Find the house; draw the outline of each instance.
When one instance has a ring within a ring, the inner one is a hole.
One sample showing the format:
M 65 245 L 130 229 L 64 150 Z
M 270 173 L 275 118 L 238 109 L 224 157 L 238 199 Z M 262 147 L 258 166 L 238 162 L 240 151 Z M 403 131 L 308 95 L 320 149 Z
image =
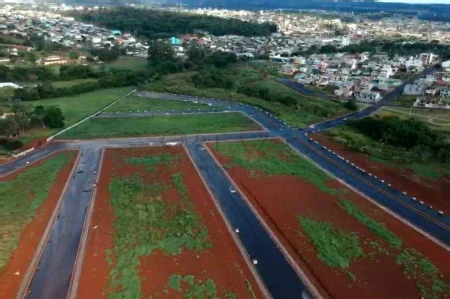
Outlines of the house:
M 0 88 L 4 88 L 7 87 L 15 89 L 20 88 L 21 86 L 11 82 L 6 82 L 4 83 L 0 83 Z
M 334 94 L 339 97 L 346 98 L 350 98 L 353 94 L 353 92 L 349 86 L 343 86 L 345 85 L 341 86 L 338 89 L 334 90 Z
M 439 89 L 435 87 L 428 87 L 430 88 L 426 88 L 425 93 L 426 95 L 430 96 L 434 96 L 438 94 L 439 93 Z
M 446 69 L 450 69 L 450 60 L 449 60 L 442 62 L 442 68 Z
M 450 96 L 450 89 L 446 88 L 444 88 L 440 90 L 439 94 L 442 96 L 446 96 L 446 97 Z
M 404 88 L 403 94 L 408 95 L 422 95 L 425 93 L 425 89 L 426 89 L 425 85 L 421 84 L 413 83 L 415 84 L 406 84 Z
M 392 69 L 391 65 L 384 65 L 380 72 L 379 76 L 382 78 L 390 78 L 394 73 L 393 69 Z
M 374 103 L 378 102 L 382 98 L 380 93 L 378 92 L 370 91 L 366 90 L 362 90 L 358 92 L 355 92 L 355 96 L 356 100 L 361 102 L 368 103 Z

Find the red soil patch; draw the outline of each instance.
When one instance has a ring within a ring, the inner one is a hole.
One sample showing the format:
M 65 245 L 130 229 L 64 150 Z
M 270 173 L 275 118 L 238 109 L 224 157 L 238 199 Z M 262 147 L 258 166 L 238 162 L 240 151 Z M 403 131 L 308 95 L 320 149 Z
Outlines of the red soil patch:
M 450 214 L 450 177 L 439 180 L 431 180 L 417 175 L 413 171 L 395 168 L 384 164 L 371 161 L 367 155 L 352 151 L 344 146 L 331 141 L 327 136 L 320 133 L 316 133 L 313 138 L 319 142 L 360 167 L 370 172 L 380 178 L 390 183 L 394 188 L 405 191 L 412 196 L 421 200 L 439 210 L 443 210 L 445 214 Z
M 154 252 L 149 256 L 141 259 L 139 268 L 140 276 L 144 280 L 141 286 L 144 299 L 156 293 L 158 298 L 179 298 L 171 289 L 168 295 L 163 293 L 171 275 L 192 275 L 203 281 L 209 278 L 214 281 L 220 294 L 222 288 L 232 292 L 239 298 L 252 298 L 246 286 L 246 278 L 258 298 L 264 298 L 253 276 L 233 239 L 194 167 L 190 161 L 184 149 L 180 165 L 174 172 L 167 167 L 157 166 L 158 182 L 163 182 L 170 179 L 171 175 L 177 172 L 181 172 L 190 200 L 194 205 L 194 209 L 207 229 L 212 248 L 196 252 L 185 250 L 179 255 L 168 255 L 158 250 Z M 115 216 L 109 201 L 108 185 L 113 177 L 123 177 L 133 173 L 139 172 L 144 180 L 149 181 L 152 176 L 143 166 L 136 166 L 117 162 L 118 157 L 145 156 L 161 153 L 162 148 L 139 148 L 135 149 L 124 149 L 106 150 L 103 162 L 102 169 L 89 236 L 77 297 L 82 299 L 99 298 L 107 298 L 108 278 L 111 267 L 107 264 L 105 250 L 114 248 L 114 237 L 113 224 Z M 178 193 L 175 189 L 170 189 L 162 199 L 169 201 L 180 201 Z
M 312 184 L 300 178 L 288 175 L 254 177 L 245 169 L 238 167 L 232 167 L 227 171 L 242 191 L 310 280 L 324 298 L 421 298 L 413 280 L 408 280 L 400 266 L 396 264 L 395 257 L 400 251 L 388 245 L 386 241 L 376 235 L 337 205 L 339 198 L 323 192 Z M 368 256 L 361 257 L 353 261 L 347 270 L 355 275 L 355 281 L 344 271 L 329 267 L 317 257 L 317 252 L 306 233 L 301 227 L 297 218 L 302 216 L 328 221 L 337 227 L 354 232 L 358 235 L 361 246 L 365 253 L 376 252 L 372 257 Z M 431 262 L 438 266 L 447 279 L 450 277 L 450 268 L 445 266 L 450 258 L 449 253 L 399 221 L 381 210 L 371 203 L 357 194 L 350 191 L 338 181 L 329 181 L 330 187 L 347 190 L 346 194 L 342 197 L 352 201 L 363 211 L 374 219 L 384 223 L 389 230 L 404 240 L 404 248 L 415 248 L 428 257 Z M 207 144 L 222 165 L 230 163 L 230 159 L 214 151 L 212 144 Z M 381 253 L 369 245 L 369 241 L 375 241 L 388 251 L 389 255 Z
M 14 298 L 24 275 L 33 257 L 44 232 L 50 220 L 52 214 L 73 168 L 77 155 L 73 155 L 64 168 L 59 172 L 53 185 L 50 190 L 47 198 L 44 202 L 38 209 L 35 217 L 32 223 L 27 226 L 21 235 L 18 249 L 15 250 L 8 264 L 0 273 L 0 298 Z M 25 168 L 15 172 L 0 179 L 0 181 L 8 181 L 14 179 L 17 175 L 30 168 L 42 165 L 44 161 L 54 156 L 62 153 L 58 152 Z M 64 151 L 67 153 L 77 153 L 77 151 Z M 19 271 L 19 275 L 14 274 Z
M 25 143 L 20 150 L 21 151 L 23 151 L 34 147 L 35 148 L 41 147 L 47 143 L 46 139 L 48 138 L 46 137 L 38 137 L 40 138 L 33 139 Z

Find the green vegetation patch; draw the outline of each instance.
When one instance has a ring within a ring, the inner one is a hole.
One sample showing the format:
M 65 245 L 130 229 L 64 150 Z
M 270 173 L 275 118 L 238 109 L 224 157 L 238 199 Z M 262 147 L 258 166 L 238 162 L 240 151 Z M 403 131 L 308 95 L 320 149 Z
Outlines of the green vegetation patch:
M 34 106 L 41 105 L 45 107 L 54 106 L 60 108 L 65 118 L 65 125 L 67 127 L 92 114 L 111 103 L 120 97 L 125 95 L 131 91 L 131 88 L 115 88 L 109 89 L 86 93 L 80 95 L 74 96 L 40 100 L 33 102 L 29 102 Z M 21 139 L 25 142 L 32 139 L 45 136 L 49 136 L 59 130 L 57 129 L 44 129 L 40 130 L 31 130 L 25 133 Z
M 427 125 L 414 119 L 402 119 L 386 120 L 389 124 L 381 126 L 377 124 L 387 118 L 373 117 L 369 117 L 362 120 L 352 121 L 346 125 L 327 130 L 326 134 L 330 136 L 332 141 L 339 143 L 354 151 L 367 154 L 371 160 L 401 169 L 410 170 L 423 177 L 431 179 L 440 179 L 450 175 L 450 169 L 448 165 L 450 157 L 450 148 L 449 137 L 445 133 L 428 128 Z
M 185 111 L 189 109 L 203 109 L 220 108 L 217 106 L 210 106 L 207 104 L 202 103 L 186 102 L 178 100 L 157 99 L 151 98 L 133 96 L 129 96 L 121 100 L 106 110 L 110 112 L 121 111 L 141 111 L 143 110 L 154 111 L 158 110 L 163 111 L 169 111 L 173 110 L 180 111 Z
M 337 193 L 336 189 L 330 188 L 327 184 L 331 179 L 327 174 L 302 157 L 285 144 L 268 140 L 260 140 L 240 142 L 224 142 L 214 143 L 214 150 L 230 158 L 231 162 L 225 166 L 228 168 L 238 166 L 250 171 L 251 175 L 256 176 L 260 174 L 269 175 L 293 175 L 304 179 L 318 187 L 322 191 L 333 195 Z
M 341 199 L 338 204 L 341 208 L 345 210 L 346 212 L 354 217 L 360 222 L 366 226 L 373 232 L 377 235 L 388 241 L 391 245 L 398 248 L 402 246 L 402 240 L 393 233 L 389 231 L 383 223 L 375 221 L 362 211 L 352 202 L 348 200 Z
M 55 182 L 58 174 L 73 157 L 74 153 L 60 153 L 45 160 L 41 165 L 26 169 L 12 180 L 0 182 L 0 270 L 7 265 L 13 251 L 18 247 L 21 233 L 33 220 L 39 207 L 43 204 L 47 197 L 52 186 Z
M 279 76 L 276 71 L 271 70 L 269 66 L 257 67 L 247 67 L 242 64 L 238 65 L 234 65 L 220 71 L 234 82 L 233 87 L 228 88 L 212 87 L 203 87 L 195 86 L 193 82 L 193 77 L 197 74 L 194 72 L 188 72 L 168 75 L 159 80 L 153 81 L 147 88 L 152 91 L 167 92 L 205 97 L 210 97 L 228 99 L 249 104 L 263 109 L 269 111 L 290 125 L 297 127 L 305 127 L 309 125 L 346 112 L 345 108 L 340 103 L 329 100 L 306 96 L 282 84 L 277 82 L 273 79 Z M 266 69 L 269 73 L 268 78 L 264 80 L 264 72 Z
M 116 219 L 114 223 L 114 254 L 117 261 L 109 275 L 109 299 L 126 298 L 142 298 L 141 283 L 138 271 L 139 259 L 150 255 L 156 250 L 160 250 L 166 254 L 175 255 L 181 254 L 183 250 L 192 250 L 196 252 L 209 248 L 213 245 L 209 241 L 208 233 L 201 221 L 200 216 L 196 214 L 183 180 L 183 175 L 179 173 L 174 174 L 171 180 L 162 182 L 158 179 L 156 171 L 151 184 L 144 181 L 138 173 L 124 178 L 114 178 L 109 185 L 110 200 Z M 181 200 L 177 202 L 169 202 L 163 198 L 167 191 L 176 188 Z M 149 166 L 148 159 L 131 161 L 137 165 L 140 161 L 143 166 Z M 156 160 L 161 161 L 165 159 L 161 154 Z M 171 167 L 175 167 L 179 163 L 171 163 Z M 110 255 L 106 258 L 111 260 Z M 178 161 L 177 157 L 174 161 Z
M 154 117 L 135 117 L 113 118 L 92 118 L 85 122 L 62 134 L 58 138 L 70 139 L 106 137 L 155 136 L 189 134 L 218 133 L 231 132 L 241 132 L 251 130 L 262 130 L 259 126 L 241 113 L 218 113 L 216 114 L 182 115 L 156 116 Z
M 400 95 L 394 102 L 394 104 L 409 107 L 411 107 L 416 100 L 418 96 L 414 95 Z
M 318 257 L 329 266 L 345 269 L 349 267 L 352 261 L 363 255 L 363 251 L 359 244 L 358 237 L 353 233 L 335 227 L 329 222 L 320 221 L 304 217 L 299 217 L 298 220 L 301 226 L 313 243 L 318 252 Z
M 430 299 L 447 298 L 447 295 L 450 290 L 450 285 L 445 282 L 444 277 L 435 265 L 434 265 L 425 257 L 421 253 L 414 249 L 406 249 L 396 257 L 396 262 L 403 267 L 404 272 L 407 277 L 416 281 L 417 287 L 423 297 Z
M 179 155 L 173 155 L 166 153 L 162 154 L 149 156 L 133 157 L 126 157 L 124 160 L 125 163 L 135 165 L 145 165 L 147 170 L 153 172 L 155 172 L 158 165 L 168 166 L 181 160 L 182 157 Z
M 166 288 L 164 292 L 166 294 L 171 294 L 174 290 L 178 293 L 182 292 L 183 298 L 190 299 L 194 299 L 219 298 L 217 289 L 216 285 L 212 279 L 208 279 L 204 282 L 192 275 L 180 276 L 182 275 L 173 275 L 169 278 L 168 287 L 170 288 Z M 227 298 L 237 298 L 235 294 L 231 292 L 227 291 Z
M 93 83 L 97 82 L 97 79 L 89 78 L 85 79 L 77 79 L 66 81 L 58 81 L 52 82 L 53 87 L 56 88 L 66 88 L 71 87 L 82 84 L 89 83 Z

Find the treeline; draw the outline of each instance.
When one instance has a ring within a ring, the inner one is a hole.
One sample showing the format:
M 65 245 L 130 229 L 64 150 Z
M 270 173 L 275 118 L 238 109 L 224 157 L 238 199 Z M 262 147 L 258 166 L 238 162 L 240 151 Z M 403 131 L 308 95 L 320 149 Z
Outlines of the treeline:
M 14 90 L 13 99 L 24 101 L 37 101 L 41 99 L 55 98 L 57 97 L 70 96 L 102 89 L 109 88 L 130 86 L 143 84 L 150 79 L 150 74 L 145 71 L 138 71 L 123 69 L 116 70 L 115 68 L 110 71 L 97 74 L 95 75 L 100 77 L 97 82 L 90 82 L 76 85 L 69 87 L 55 88 L 50 81 L 45 81 L 39 84 L 35 87 L 27 87 L 19 88 Z
M 387 145 L 398 148 L 403 148 L 414 153 L 414 158 L 418 161 L 438 161 L 442 163 L 450 163 L 450 144 L 445 141 L 445 136 L 438 132 L 430 129 L 427 125 L 422 122 L 418 121 L 413 118 L 403 119 L 393 116 L 391 117 L 369 117 L 357 120 L 348 120 L 347 126 L 367 136 L 377 142 L 381 142 Z
M 58 74 L 54 69 L 47 67 L 43 66 L 39 66 L 27 68 L 15 67 L 11 69 L 5 66 L 0 66 L 0 80 L 9 82 L 13 81 L 16 82 L 39 81 L 58 81 L 58 80 L 62 81 L 75 79 L 92 78 L 98 78 L 103 74 L 94 72 L 89 66 L 75 65 L 61 65 Z
M 20 136 L 24 133 L 25 130 L 32 128 L 61 128 L 65 126 L 63 113 L 59 107 L 53 106 L 45 107 L 41 105 L 33 107 L 29 104 L 24 103 L 20 101 L 13 101 L 12 106 L 12 111 L 15 113 L 13 117 L 4 119 L 0 119 L 0 148 L 8 150 L 14 150 L 22 147 L 23 143 L 19 140 L 9 138 Z
M 209 16 L 145 9 L 138 9 L 121 7 L 112 9 L 100 9 L 96 11 L 75 11 L 71 14 L 76 18 L 82 21 L 95 24 L 112 29 L 115 29 L 128 32 L 133 32 L 139 36 L 144 36 L 151 39 L 171 37 L 175 35 L 193 33 L 197 30 L 205 31 L 217 36 L 230 34 L 248 36 L 265 36 L 277 31 L 277 27 L 275 24 L 263 23 L 262 24 L 246 22 L 235 19 L 226 19 Z
M 392 57 L 396 55 L 405 56 L 416 56 L 422 53 L 432 53 L 438 55 L 445 60 L 450 58 L 450 46 L 437 43 L 410 43 L 406 41 L 404 42 L 387 42 L 377 41 L 364 41 L 358 44 L 352 44 L 344 47 L 338 48 L 332 45 L 327 45 L 320 47 L 313 45 L 305 51 L 299 51 L 292 54 L 295 55 L 328 54 L 335 53 L 349 53 L 354 54 L 366 52 L 373 53 L 377 53 L 382 52 L 386 53 Z

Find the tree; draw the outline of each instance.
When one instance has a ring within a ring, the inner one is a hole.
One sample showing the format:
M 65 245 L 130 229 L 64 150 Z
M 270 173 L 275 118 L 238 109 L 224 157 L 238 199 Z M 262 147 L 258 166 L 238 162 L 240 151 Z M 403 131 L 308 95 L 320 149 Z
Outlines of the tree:
M 344 107 L 345 109 L 355 111 L 357 110 L 357 106 L 355 101 L 354 100 L 350 100 L 350 101 L 345 102 Z
M 20 129 L 19 125 L 14 118 L 8 118 L 4 119 L 0 119 L 0 136 L 11 137 L 9 136 L 14 136 L 19 134 Z
M 43 119 L 45 125 L 50 128 L 61 128 L 65 126 L 64 119 L 65 119 L 62 113 L 61 109 L 55 106 L 51 106 L 45 109 L 46 111 L 45 115 Z
M 18 99 L 22 101 L 35 101 L 40 99 L 39 94 L 37 90 L 37 88 L 29 87 L 22 87 L 24 88 L 19 88 L 15 89 L 13 97 L 14 99 Z
M 37 56 L 35 52 L 27 51 L 29 52 L 25 52 L 24 57 L 23 57 L 25 61 L 27 61 L 33 64 L 33 65 L 36 64 L 37 58 Z
M 12 97 L 15 89 L 11 87 L 2 87 L 4 88 L 0 88 L 0 102 L 5 102 L 9 101 Z
M 43 127 L 45 127 L 44 118 L 45 117 L 47 112 L 44 106 L 40 105 L 36 106 L 35 106 L 33 111 L 32 114 L 33 119 L 37 122 Z M 33 123 L 33 120 L 32 121 Z
M 79 54 L 78 52 L 72 51 L 69 53 L 69 58 L 72 59 L 78 59 L 80 55 Z
M 187 53 L 187 62 L 191 64 L 191 68 L 197 68 L 202 67 L 205 62 L 207 55 L 207 53 L 205 49 L 201 47 L 196 44 L 192 44 L 188 49 L 186 55 Z
M 159 62 L 163 62 L 172 61 L 175 57 L 175 53 L 171 45 L 167 42 L 158 41 L 154 41 L 149 44 L 148 55 L 148 61 L 150 66 L 155 65 L 161 63 Z
M 45 81 L 40 84 L 38 84 L 37 88 L 37 92 L 39 96 L 39 98 L 50 98 L 55 94 L 55 90 L 51 82 L 47 81 Z

